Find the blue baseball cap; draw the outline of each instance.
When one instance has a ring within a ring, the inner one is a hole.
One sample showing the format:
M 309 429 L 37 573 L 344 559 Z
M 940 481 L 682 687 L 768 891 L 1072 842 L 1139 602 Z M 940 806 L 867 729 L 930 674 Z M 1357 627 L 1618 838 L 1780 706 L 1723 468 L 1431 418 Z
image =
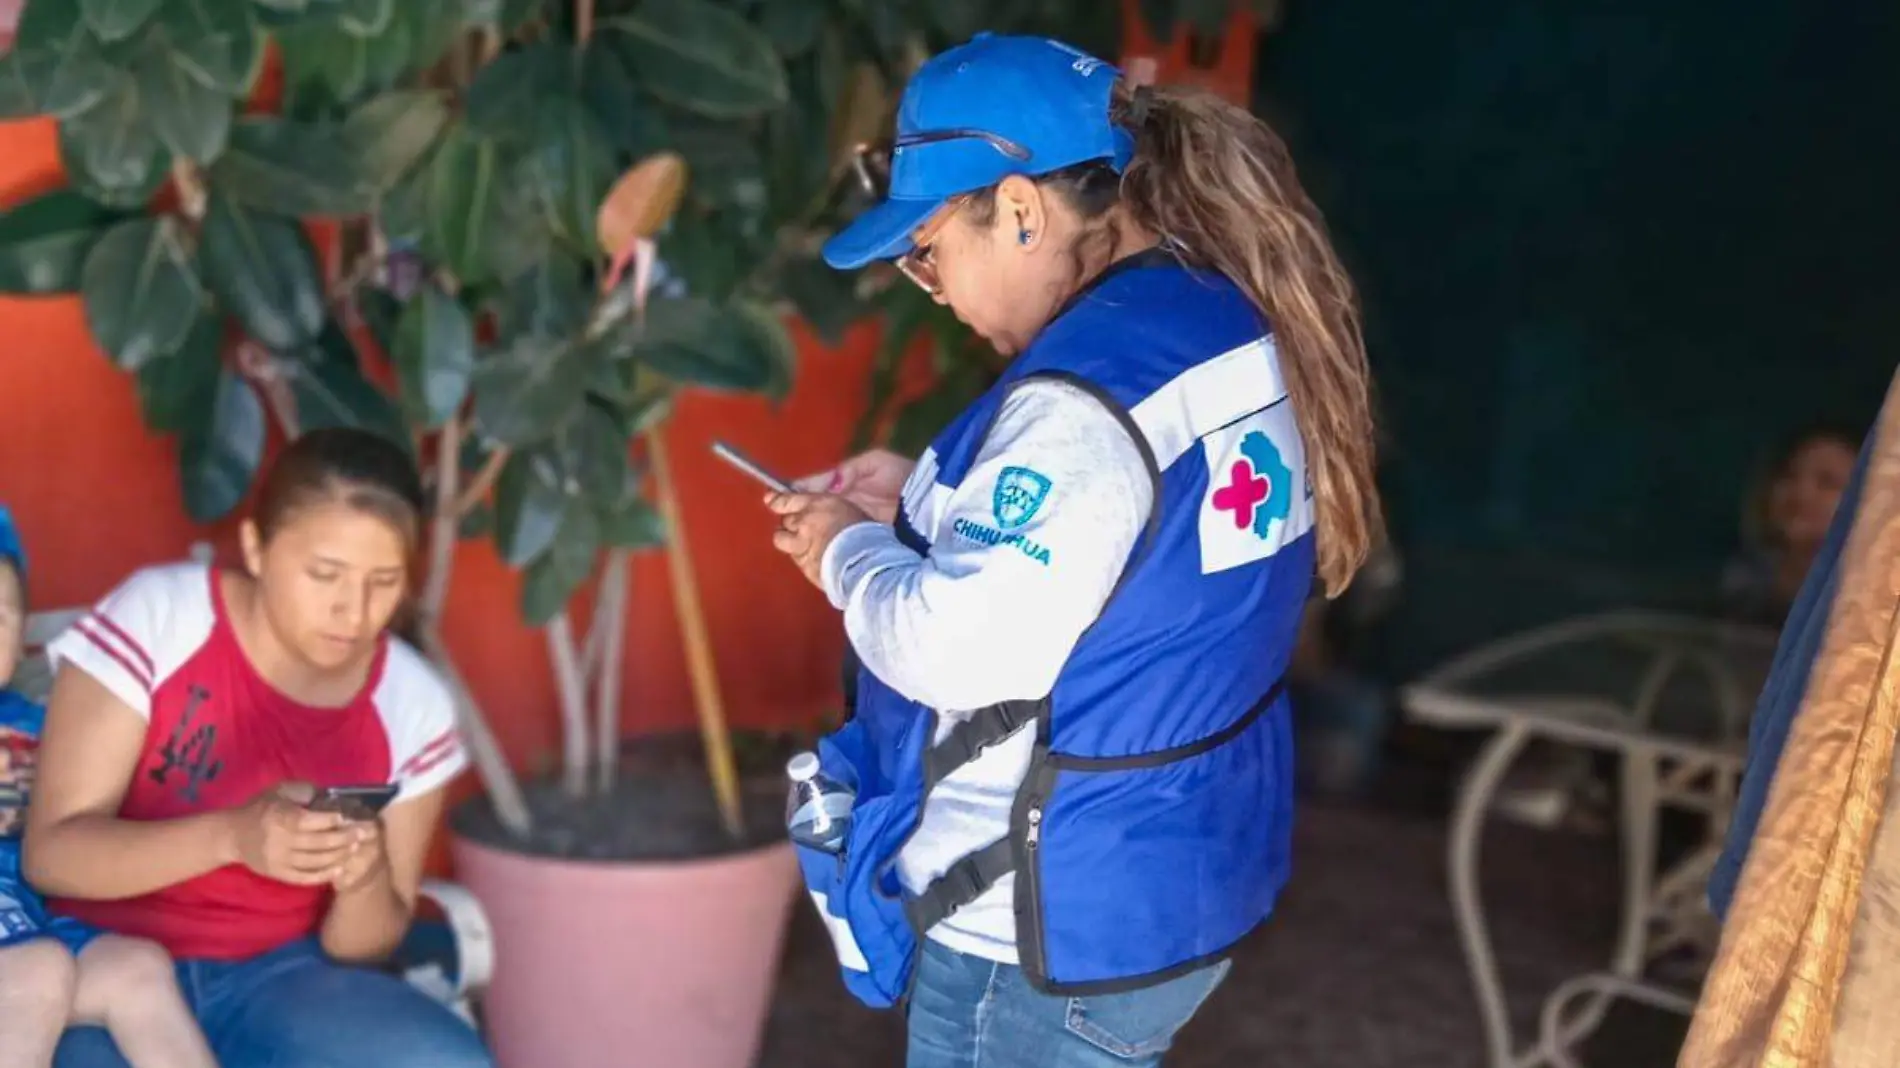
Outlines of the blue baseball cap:
M 26 567 L 24 548 L 8 508 L 0 504 L 0 561 L 9 562 L 23 581 L 25 577 Z
M 929 59 L 908 82 L 899 105 L 887 199 L 865 212 L 825 243 L 822 255 L 831 267 L 848 270 L 911 251 L 911 233 L 951 197 L 992 186 L 1012 174 L 1037 176 L 1093 160 L 1107 160 L 1119 171 L 1133 154 L 1134 136 L 1109 122 L 1110 102 L 1120 71 L 1109 63 L 1047 37 L 982 35 Z

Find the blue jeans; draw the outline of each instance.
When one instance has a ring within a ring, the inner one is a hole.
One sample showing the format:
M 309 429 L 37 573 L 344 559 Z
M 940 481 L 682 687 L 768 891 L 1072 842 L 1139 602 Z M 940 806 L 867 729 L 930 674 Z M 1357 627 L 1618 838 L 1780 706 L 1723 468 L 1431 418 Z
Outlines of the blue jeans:
M 1018 968 L 961 954 L 926 940 L 908 1012 L 908 1049 L 906 1068 L 1125 1068 L 1157 1065 L 1175 1036 L 1225 977 L 1230 966 L 1226 960 L 1156 986 L 1124 993 L 1079 997 L 1050 996 L 1034 990 Z
M 382 1068 L 493 1068 L 493 1061 L 477 1035 L 454 1013 L 392 975 L 330 963 L 310 939 L 250 959 L 232 962 L 193 960 L 176 965 L 179 984 L 222 1068 L 332 1068 L 343 1064 Z M 53 1068 L 130 1068 L 106 1032 L 94 1026 L 68 1029 L 58 1046 Z

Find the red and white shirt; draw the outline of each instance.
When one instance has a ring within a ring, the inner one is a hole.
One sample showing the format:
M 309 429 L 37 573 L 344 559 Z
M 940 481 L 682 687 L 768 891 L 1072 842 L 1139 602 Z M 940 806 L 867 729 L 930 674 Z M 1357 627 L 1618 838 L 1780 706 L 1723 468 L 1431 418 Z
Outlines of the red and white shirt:
M 394 638 L 383 640 L 363 690 L 345 707 L 320 708 L 299 704 L 272 687 L 245 657 L 227 617 L 216 570 L 195 562 L 139 570 L 47 647 L 57 669 L 75 666 L 93 676 L 149 722 L 143 751 L 118 815 L 126 820 L 162 820 L 239 806 L 285 780 L 302 780 L 319 786 L 399 783 L 397 805 L 441 788 L 466 766 L 450 693 L 431 666 L 412 648 Z M 177 958 L 239 959 L 270 950 L 316 931 L 329 904 L 329 888 L 290 886 L 234 864 L 142 897 L 116 901 L 52 900 L 54 911 L 115 932 L 157 940 Z

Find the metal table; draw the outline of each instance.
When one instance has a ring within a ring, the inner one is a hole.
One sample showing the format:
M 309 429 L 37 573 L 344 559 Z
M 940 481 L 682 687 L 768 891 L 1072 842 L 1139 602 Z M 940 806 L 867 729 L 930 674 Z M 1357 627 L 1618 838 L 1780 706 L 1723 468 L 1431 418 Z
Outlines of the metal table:
M 1772 661 L 1777 636 L 1768 629 L 1644 612 L 1618 612 L 1579 618 L 1515 635 L 1456 658 L 1403 690 L 1407 718 L 1440 728 L 1488 730 L 1492 733 L 1461 784 L 1449 834 L 1449 891 L 1481 1011 L 1489 1068 L 1573 1067 L 1572 1047 L 1599 1025 L 1611 1001 L 1619 996 L 1685 1014 L 1693 1010 L 1694 995 L 1645 981 L 1646 966 L 1656 955 L 1678 945 L 1713 937 L 1704 893 L 1739 782 L 1749 716 Z M 1479 890 L 1480 839 L 1485 817 L 1512 761 L 1534 740 L 1617 756 L 1621 763 L 1622 915 L 1615 949 L 1607 969 L 1574 977 L 1547 996 L 1537 1041 L 1520 1050 L 1512 1030 Z M 1663 806 L 1692 808 L 1708 814 L 1709 836 L 1691 855 L 1658 877 L 1655 832 Z

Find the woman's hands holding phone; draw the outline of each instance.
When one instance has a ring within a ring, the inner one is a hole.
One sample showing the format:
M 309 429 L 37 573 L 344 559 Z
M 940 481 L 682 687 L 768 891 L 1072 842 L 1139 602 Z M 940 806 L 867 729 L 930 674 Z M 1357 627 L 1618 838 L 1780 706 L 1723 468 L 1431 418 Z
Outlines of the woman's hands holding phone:
M 316 792 L 308 783 L 284 783 L 255 797 L 246 805 L 227 811 L 235 859 L 254 872 L 277 881 L 297 885 L 329 884 L 342 891 L 368 878 L 382 862 L 383 850 L 378 821 L 351 821 L 335 812 L 315 812 L 305 807 Z
M 914 461 L 887 450 L 877 449 L 854 456 L 835 468 L 796 480 L 792 486 L 803 494 L 833 494 L 844 498 L 868 516 L 882 523 L 894 523 L 903 488 L 916 465 Z

